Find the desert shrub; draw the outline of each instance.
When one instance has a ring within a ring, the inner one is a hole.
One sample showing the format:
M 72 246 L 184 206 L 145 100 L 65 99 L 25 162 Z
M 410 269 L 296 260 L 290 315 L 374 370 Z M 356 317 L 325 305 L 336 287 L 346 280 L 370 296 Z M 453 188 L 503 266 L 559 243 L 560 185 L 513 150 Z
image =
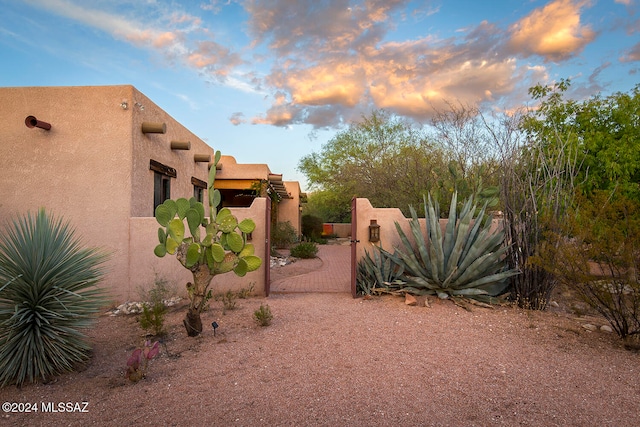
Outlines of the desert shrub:
M 314 241 L 317 239 L 321 238 L 323 230 L 323 222 L 322 218 L 315 216 L 306 214 L 302 216 L 302 233 L 306 238 Z
M 299 258 L 307 259 L 315 257 L 318 251 L 317 245 L 313 242 L 303 242 L 293 247 L 290 252 L 291 256 Z
M 252 293 L 255 286 L 255 282 L 251 282 L 249 286 L 250 287 L 240 289 L 237 293 L 237 297 L 240 299 L 247 299 Z
M 242 288 L 236 292 L 229 290 L 225 292 L 214 295 L 215 301 L 222 301 L 223 305 L 223 314 L 226 314 L 226 310 L 235 310 L 237 307 L 237 299 L 247 299 L 251 294 L 256 284 L 252 282 L 247 288 Z
M 15 220 L 0 236 L 0 333 L 0 385 L 4 386 L 12 383 L 21 384 L 47 378 L 74 369 L 75 365 L 88 359 L 91 347 L 81 330 L 90 326 L 95 314 L 106 305 L 105 293 L 97 285 L 104 275 L 102 266 L 107 257 L 105 253 L 95 248 L 83 248 L 70 224 L 47 215 L 43 208 L 34 216 L 28 214 Z
M 272 245 L 276 248 L 286 248 L 297 241 L 298 237 L 295 229 L 292 224 L 288 221 L 284 222 L 278 222 L 271 232 L 271 239 Z
M 589 200 L 579 199 L 579 206 L 560 228 L 561 233 L 548 234 L 547 243 L 541 250 L 541 255 L 533 260 L 567 285 L 576 288 L 583 299 L 609 322 L 613 330 L 625 341 L 640 336 L 640 282 L 638 278 L 638 270 L 640 262 L 640 204 L 626 197 L 606 192 L 596 192 Z M 549 263 L 552 258 L 555 262 Z
M 233 291 L 229 290 L 228 291 L 222 294 L 220 299 L 222 300 L 223 304 L 223 314 L 225 314 L 227 310 L 232 310 L 236 309 L 237 301 L 236 302 L 237 296 Z
M 164 326 L 165 319 L 168 308 L 164 302 L 171 296 L 172 291 L 165 280 L 156 277 L 154 285 L 150 290 L 141 292 L 143 300 L 142 311 L 139 317 L 140 326 L 148 333 L 158 336 L 162 336 L 166 334 Z
M 357 285 L 357 291 L 359 294 L 370 295 L 377 289 L 386 288 L 388 283 L 398 283 L 404 270 L 401 266 L 394 262 L 392 258 L 375 246 L 371 255 L 368 251 L 365 251 L 365 256 L 358 262 L 356 279 Z
M 273 318 L 269 305 L 263 305 L 261 304 L 259 309 L 255 310 L 253 314 L 254 320 L 261 326 L 269 326 Z

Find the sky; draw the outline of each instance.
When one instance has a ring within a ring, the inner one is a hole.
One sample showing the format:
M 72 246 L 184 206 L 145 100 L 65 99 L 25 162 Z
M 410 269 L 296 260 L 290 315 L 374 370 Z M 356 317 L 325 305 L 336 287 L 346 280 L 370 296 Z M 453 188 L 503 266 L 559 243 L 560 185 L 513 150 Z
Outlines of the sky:
M 70 86 L 131 84 L 216 150 L 235 157 L 239 163 L 267 163 L 273 173 L 282 173 L 285 180 L 298 180 L 306 191 L 306 177 L 296 169 L 301 157 L 321 150 L 321 146 L 350 124 L 380 108 L 420 123 L 428 123 L 435 109 L 443 109 L 448 101 L 505 111 L 531 103 L 527 88 L 569 78 L 572 83 L 569 96 L 574 99 L 629 91 L 640 82 L 640 0 L 357 0 L 0 0 L 0 86 Z

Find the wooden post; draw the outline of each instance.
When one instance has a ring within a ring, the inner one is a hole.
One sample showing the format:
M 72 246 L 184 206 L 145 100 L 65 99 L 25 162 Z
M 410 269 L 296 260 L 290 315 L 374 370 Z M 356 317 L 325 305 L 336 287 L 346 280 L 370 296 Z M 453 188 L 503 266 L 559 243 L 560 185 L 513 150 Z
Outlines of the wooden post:
M 190 150 L 190 145 L 191 147 L 190 141 L 171 141 L 171 149 L 174 150 Z
M 143 122 L 141 128 L 143 133 L 145 134 L 150 133 L 154 133 L 165 134 L 166 132 L 166 125 L 167 124 L 163 123 Z

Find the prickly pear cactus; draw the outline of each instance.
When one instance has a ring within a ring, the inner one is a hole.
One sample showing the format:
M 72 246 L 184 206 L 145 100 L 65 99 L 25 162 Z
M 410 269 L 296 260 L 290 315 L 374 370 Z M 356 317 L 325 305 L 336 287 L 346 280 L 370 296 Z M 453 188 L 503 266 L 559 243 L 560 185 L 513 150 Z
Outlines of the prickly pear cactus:
M 232 272 L 242 277 L 248 272 L 255 271 L 261 266 L 262 260 L 254 254 L 255 248 L 251 243 L 247 243 L 247 235 L 255 230 L 255 222 L 249 218 L 239 221 L 228 208 L 216 209 L 222 199 L 219 190 L 214 189 L 216 166 L 220 159 L 220 151 L 215 153 L 215 164 L 210 168 L 208 184 L 209 204 L 210 215 L 206 216 L 204 205 L 194 198 L 188 199 L 167 200 L 156 208 L 155 217 L 159 224 L 158 235 L 159 244 L 153 249 L 156 256 L 163 257 L 167 254 L 175 255 L 182 265 L 193 272 L 194 284 L 187 284 L 191 302 L 185 325 L 189 335 L 198 335 L 202 330 L 200 314 L 207 299 L 209 285 L 214 275 Z M 190 315 L 197 318 L 195 325 L 188 325 Z

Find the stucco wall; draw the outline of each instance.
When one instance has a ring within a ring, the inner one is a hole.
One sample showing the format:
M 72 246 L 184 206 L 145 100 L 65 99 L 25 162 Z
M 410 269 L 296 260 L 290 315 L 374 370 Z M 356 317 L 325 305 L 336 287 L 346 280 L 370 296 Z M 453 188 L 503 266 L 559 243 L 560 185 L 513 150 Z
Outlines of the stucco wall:
M 415 243 L 410 228 L 410 219 L 405 217 L 399 208 L 374 208 L 368 199 L 362 198 L 356 198 L 357 227 L 357 237 L 353 238 L 358 241 L 356 254 L 356 262 L 365 255 L 365 250 L 371 252 L 373 245 L 379 246 L 393 253 L 394 247 L 403 246 L 395 225 L 396 221 L 412 243 Z M 369 230 L 370 220 L 375 220 L 380 227 L 380 241 L 375 243 L 369 242 Z M 491 231 L 493 231 L 502 226 L 502 221 L 499 217 L 492 219 Z M 426 232 L 426 220 L 423 218 L 419 218 L 423 237 Z M 442 231 L 444 232 L 448 219 L 440 219 L 439 223 Z
M 154 218 L 133 217 L 129 223 L 131 235 L 131 254 L 129 258 L 130 268 L 133 274 L 131 279 L 132 289 L 147 288 L 153 286 L 156 277 L 165 281 L 182 296 L 186 296 L 186 283 L 193 280 L 190 271 L 184 268 L 174 256 L 168 255 L 160 259 L 154 255 L 153 250 L 158 243 L 158 231 L 159 225 Z M 260 295 L 264 294 L 265 288 L 265 268 L 269 268 L 269 254 L 266 250 L 265 240 L 266 236 L 264 224 L 267 204 L 265 198 L 256 198 L 250 208 L 232 208 L 231 211 L 241 220 L 247 218 L 253 219 L 257 226 L 253 233 L 251 242 L 255 248 L 255 254 L 263 260 L 261 268 L 242 277 L 238 277 L 233 273 L 229 273 L 215 277 L 212 282 L 212 288 L 214 293 L 230 290 L 236 291 L 254 284 L 253 293 Z M 131 298 L 135 298 L 137 294 L 133 293 Z
M 278 222 L 284 222 L 289 221 L 296 231 L 296 235 L 301 236 L 301 224 L 300 201 L 300 187 L 298 181 L 286 181 L 284 184 L 288 193 L 289 193 L 292 199 L 282 199 L 278 205 Z
M 80 237 L 89 245 L 102 247 L 113 254 L 107 266 L 109 272 L 106 286 L 128 283 L 128 264 L 120 261 L 128 255 L 129 235 L 128 223 L 131 198 L 131 110 L 123 110 L 120 105 L 123 99 L 132 99 L 133 89 L 130 85 L 104 87 L 36 87 L 0 88 L 0 118 L 2 122 L 0 129 L 0 156 L 2 163 L 0 170 L 0 228 L 12 217 L 44 207 L 50 212 L 71 222 Z M 50 131 L 25 126 L 25 118 L 30 115 L 53 125 Z
M 194 154 L 214 154 L 214 150 L 132 86 L 124 86 L 0 88 L 0 153 L 3 163 L 0 173 L 0 229 L 16 215 L 44 207 L 50 212 L 69 221 L 86 244 L 100 247 L 111 253 L 103 286 L 110 291 L 114 303 L 139 298 L 139 288 L 152 285 L 157 271 L 158 277 L 183 284 L 190 279 L 189 273 L 172 258 L 158 259 L 153 254 L 158 227 L 153 216 L 154 172 L 148 168 L 151 159 L 176 169 L 177 177 L 171 179 L 171 199 L 193 196 L 192 176 L 206 182 L 208 178 L 208 162 L 194 162 Z M 257 199 L 250 208 L 240 209 L 237 216 L 254 218 L 259 227 L 253 235 L 257 255 L 268 261 L 268 253 L 265 249 L 265 199 Z M 238 290 L 255 281 L 254 293 L 265 293 L 265 272 L 263 268 L 240 279 L 231 274 L 219 278 L 221 288 Z M 145 134 L 140 130 L 143 122 L 166 123 L 166 134 Z M 52 125 L 51 130 L 25 127 L 25 118 L 31 115 Z M 191 142 L 191 150 L 171 150 L 171 140 Z
M 351 236 L 351 223 L 323 223 L 323 235 L 334 235 L 339 238 L 346 238 Z
M 267 164 L 250 164 L 238 163 L 234 157 L 229 155 L 222 155 L 220 160 L 221 170 L 219 170 L 217 176 L 221 179 L 249 179 L 266 180 L 271 172 Z
M 176 199 L 182 197 L 189 198 L 193 196 L 193 186 L 191 182 L 192 176 L 207 183 L 209 170 L 207 162 L 194 162 L 194 154 L 209 154 L 213 160 L 214 149 L 207 144 L 174 119 L 140 92 L 134 89 L 130 108 L 132 112 L 132 147 L 133 151 L 132 164 L 131 217 L 149 217 L 154 215 L 153 203 L 154 187 L 154 172 L 149 169 L 149 163 L 151 159 L 176 169 L 177 177 L 171 179 L 171 198 Z M 166 123 L 166 134 L 144 134 L 141 130 L 142 122 L 159 123 Z M 187 141 L 191 143 L 191 150 L 171 150 L 171 141 Z

